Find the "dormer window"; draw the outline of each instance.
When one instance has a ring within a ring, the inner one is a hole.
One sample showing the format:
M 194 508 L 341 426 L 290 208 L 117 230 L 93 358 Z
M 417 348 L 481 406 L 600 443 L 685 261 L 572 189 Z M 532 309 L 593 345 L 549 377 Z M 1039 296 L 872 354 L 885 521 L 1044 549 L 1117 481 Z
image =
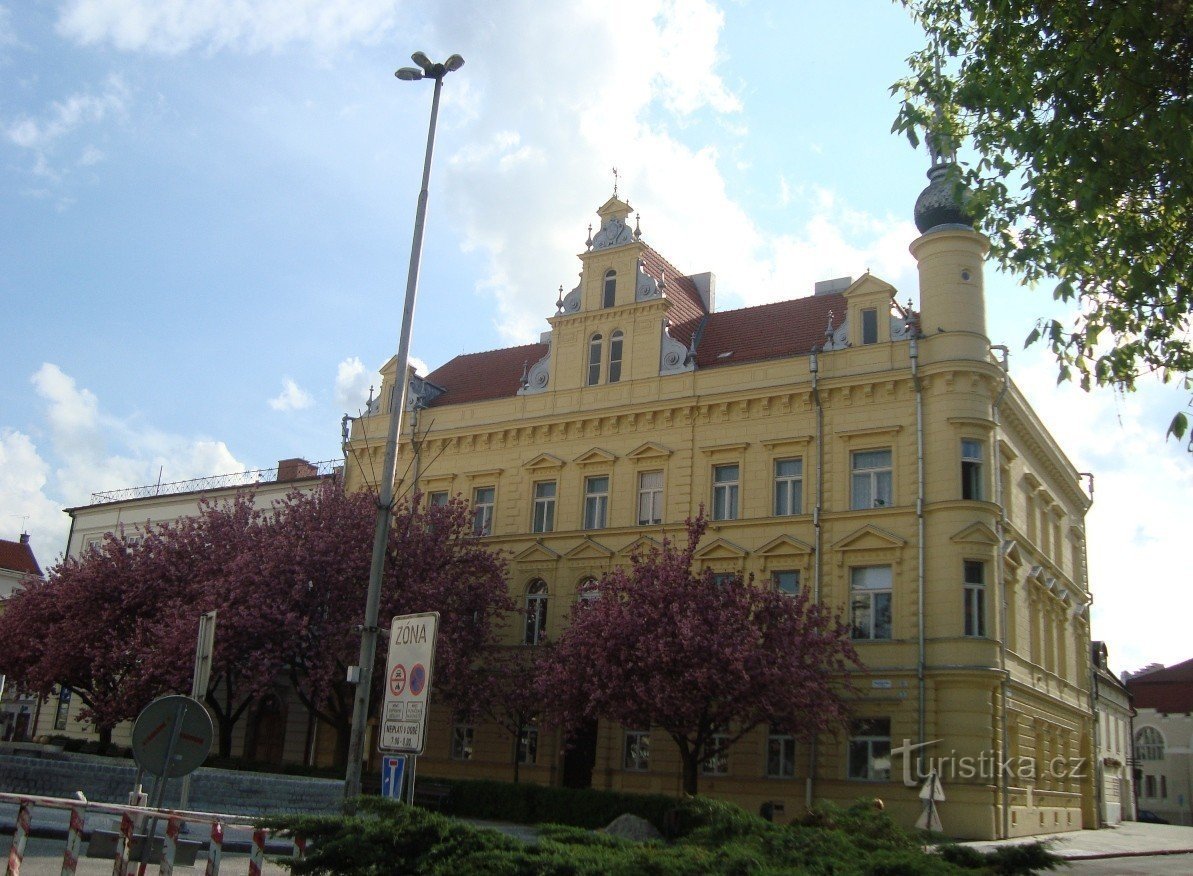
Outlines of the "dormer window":
M 602 308 L 609 308 L 613 307 L 615 303 L 616 283 L 616 271 L 611 269 L 606 272 L 604 280 L 602 304 Z
M 877 309 L 871 308 L 861 310 L 862 324 L 862 345 L 868 345 L 878 343 L 878 313 Z
M 598 333 L 592 336 L 589 345 L 589 351 L 586 384 L 590 386 L 598 384 L 600 380 L 602 347 L 602 335 Z
M 612 333 L 610 343 L 610 352 L 608 378 L 608 383 L 614 383 L 620 380 L 622 358 L 623 340 L 624 336 L 622 330 L 617 330 Z

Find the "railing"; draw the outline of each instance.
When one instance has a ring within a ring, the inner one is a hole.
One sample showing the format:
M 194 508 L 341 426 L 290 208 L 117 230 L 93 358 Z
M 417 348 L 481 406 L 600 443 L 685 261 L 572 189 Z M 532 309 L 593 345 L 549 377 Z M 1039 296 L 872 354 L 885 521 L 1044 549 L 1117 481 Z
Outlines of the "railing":
M 143 847 L 150 837 L 135 833 L 137 825 L 153 819 L 167 822 L 161 850 L 159 872 L 165 876 L 172 874 L 179 845 L 178 839 L 183 823 L 201 824 L 209 828 L 209 842 L 205 876 L 218 876 L 222 858 L 225 826 L 253 827 L 256 819 L 247 816 L 161 809 L 20 794 L 0 793 L 0 802 L 19 806 L 7 863 L 6 876 L 19 876 L 35 807 L 70 811 L 70 815 L 61 873 L 65 876 L 75 873 L 80 855 L 87 812 L 121 816 L 121 824 L 115 848 L 113 876 L 138 876 L 145 873 L 145 865 L 139 860 L 132 860 L 132 853 L 138 839 Z M 252 833 L 248 867 L 249 876 L 261 876 L 268 830 L 257 828 Z M 294 857 L 302 857 L 306 847 L 303 838 L 294 837 Z M 146 861 L 152 849 L 146 849 L 142 856 Z
M 277 482 L 279 467 L 258 469 L 187 480 L 141 486 L 117 490 L 91 493 L 91 505 L 164 495 L 171 495 L 232 487 L 250 487 L 260 484 Z M 302 477 L 331 475 L 343 465 L 343 460 L 335 459 L 308 464 L 314 469 L 314 473 Z

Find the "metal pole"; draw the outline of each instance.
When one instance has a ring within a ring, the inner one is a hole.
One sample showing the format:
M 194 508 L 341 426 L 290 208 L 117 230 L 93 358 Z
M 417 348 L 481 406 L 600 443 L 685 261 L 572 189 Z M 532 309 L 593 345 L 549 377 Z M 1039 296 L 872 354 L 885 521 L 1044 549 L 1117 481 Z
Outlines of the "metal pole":
M 397 356 L 395 378 L 397 385 L 391 395 L 391 413 L 380 480 L 370 573 L 359 659 L 359 676 L 354 704 L 344 790 L 345 801 L 361 794 L 361 772 L 377 642 L 379 606 L 387 543 L 392 514 L 393 490 L 396 473 L 397 447 L 406 400 L 410 336 L 417 289 L 436 125 L 442 84 L 447 71 L 441 64 L 426 72 L 435 82 L 420 194 L 418 199 Z
M 212 661 L 217 610 L 213 610 L 200 616 L 191 694 L 192 698 L 202 704 L 209 683 Z M 179 808 L 184 811 L 188 808 L 191 783 L 191 773 L 182 778 Z

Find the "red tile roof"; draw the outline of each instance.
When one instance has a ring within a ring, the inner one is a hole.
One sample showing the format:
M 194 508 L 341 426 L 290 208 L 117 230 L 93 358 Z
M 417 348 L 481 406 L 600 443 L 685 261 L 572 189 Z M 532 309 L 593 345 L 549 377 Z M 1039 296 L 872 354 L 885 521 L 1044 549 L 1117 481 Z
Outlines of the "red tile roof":
M 550 350 L 547 344 L 536 343 L 514 347 L 457 356 L 427 375 L 426 380 L 447 391 L 430 402 L 431 407 L 515 396 L 520 387 L 524 367 L 532 367 Z
M 1193 659 L 1167 668 L 1148 672 L 1141 676 L 1129 678 L 1125 683 L 1133 698 L 1133 705 L 1137 708 L 1152 708 L 1165 713 L 1193 713 Z
M 834 328 L 841 326 L 847 305 L 842 294 L 820 295 L 706 315 L 694 283 L 677 272 L 670 264 L 648 247 L 647 270 L 649 274 L 663 265 L 667 271 L 666 291 L 677 304 L 671 311 L 688 315 L 685 320 L 671 327 L 672 337 L 687 345 L 692 335 L 704 323 L 697 349 L 697 368 L 701 369 L 769 359 L 804 355 L 823 344 L 831 310 Z M 548 352 L 547 344 L 528 345 L 457 356 L 425 377 L 446 391 L 431 402 L 431 407 L 511 397 L 518 392 L 524 366 L 532 366 Z
M 42 576 L 42 571 L 38 564 L 31 548 L 27 542 L 16 542 L 0 539 L 0 569 L 38 576 Z
M 708 311 L 694 282 L 676 268 L 669 261 L 650 246 L 645 246 L 642 259 L 645 272 L 657 281 L 663 281 L 663 293 L 672 303 L 669 313 L 669 318 L 673 326 L 684 324 L 704 316 Z M 686 344 L 691 336 L 682 340 Z

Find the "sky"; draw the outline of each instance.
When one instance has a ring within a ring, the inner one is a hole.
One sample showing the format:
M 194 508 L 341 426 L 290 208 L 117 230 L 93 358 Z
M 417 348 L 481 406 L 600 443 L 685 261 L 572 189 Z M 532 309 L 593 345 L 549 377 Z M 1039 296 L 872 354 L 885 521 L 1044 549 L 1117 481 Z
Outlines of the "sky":
M 85 503 L 97 491 L 273 466 L 280 458 L 337 458 L 341 415 L 360 413 L 379 368 L 395 351 L 433 86 L 392 76 L 418 49 L 438 60 L 459 52 L 467 64 L 445 80 L 411 353 L 426 372 L 456 355 L 538 340 L 559 292 L 574 286 L 588 225 L 614 184 L 640 213 L 643 237 L 687 273 L 714 271 L 720 310 L 811 294 L 814 281 L 872 271 L 915 299 L 912 209 L 929 160 L 890 130 L 898 105 L 890 90 L 923 38 L 899 4 L 875 0 L 818 4 L 749 0 L 608 0 L 604 3 L 477 0 L 431 3 L 356 0 L 0 0 L 0 538 L 26 531 L 43 566 L 60 558 L 70 521 L 61 509 Z M 1038 316 L 1066 316 L 1045 288 L 1027 289 L 990 269 L 987 279 L 988 334 L 1011 348 L 1011 373 L 1079 470 L 1096 473 L 1095 505 L 1087 519 L 1094 637 L 1107 640 L 1116 670 L 1188 660 L 1193 591 L 1182 580 L 1193 457 L 1163 432 L 1188 395 L 1155 382 L 1129 395 L 1056 386 L 1056 368 L 1043 349 L 1022 345 Z

